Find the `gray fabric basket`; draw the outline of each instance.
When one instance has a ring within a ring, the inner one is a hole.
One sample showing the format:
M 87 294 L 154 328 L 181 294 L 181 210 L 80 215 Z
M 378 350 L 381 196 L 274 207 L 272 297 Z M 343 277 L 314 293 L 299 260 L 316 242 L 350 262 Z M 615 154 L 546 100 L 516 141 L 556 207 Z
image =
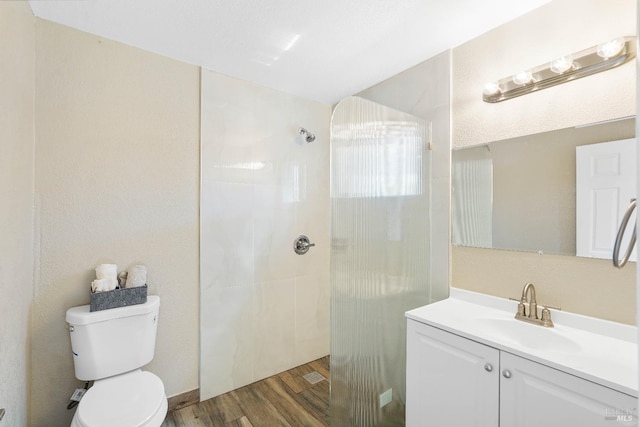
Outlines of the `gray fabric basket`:
M 111 291 L 94 293 L 90 290 L 90 312 L 99 311 L 107 309 L 122 307 L 131 305 L 142 304 L 147 301 L 147 284 L 146 286 L 127 288 L 117 288 Z

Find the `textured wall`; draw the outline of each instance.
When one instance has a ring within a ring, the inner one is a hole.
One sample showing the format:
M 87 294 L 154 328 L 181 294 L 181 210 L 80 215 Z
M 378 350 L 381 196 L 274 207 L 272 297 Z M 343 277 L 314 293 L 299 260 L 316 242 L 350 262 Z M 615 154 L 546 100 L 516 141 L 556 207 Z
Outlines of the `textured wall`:
M 35 35 L 31 10 L 26 2 L 0 2 L 0 105 L 0 291 L 2 295 L 0 299 L 0 408 L 6 408 L 6 414 L 1 425 L 19 427 L 28 425 L 29 359 L 29 345 L 30 313 L 33 290 L 33 199 L 34 169 L 33 165 L 34 147 L 33 123 L 35 58 L 34 51 Z
M 88 288 L 96 263 L 114 262 L 122 269 L 139 262 L 148 266 L 149 292 L 162 298 L 155 359 L 147 368 L 163 379 L 168 396 L 198 388 L 198 254 L 199 156 L 199 68 L 38 19 L 36 23 L 36 229 L 37 261 L 32 338 L 32 390 L 33 426 L 68 426 L 73 412 L 65 409 L 70 393 L 81 383 L 74 378 L 70 343 L 64 317 L 69 307 L 88 303 Z
M 610 260 L 550 255 L 539 255 L 532 253 L 486 249 L 453 247 L 453 263 L 452 286 L 506 298 L 519 298 L 526 282 L 533 282 L 536 286 L 537 301 L 541 304 L 559 307 L 567 311 L 629 324 L 635 324 L 635 293 L 636 265 L 632 263 L 620 271 L 614 268 Z
M 201 221 L 201 399 L 209 398 L 326 355 L 329 351 L 329 130 L 330 106 L 296 97 L 251 83 L 202 70 L 202 174 Z M 316 245 L 304 256 L 295 254 L 292 247 L 293 240 L 301 234 L 307 235 Z M 298 134 L 298 127 L 306 127 L 317 136 L 309 145 Z
M 453 54 L 452 111 L 453 147 L 461 147 L 635 114 L 635 62 L 595 75 L 496 104 L 483 103 L 481 94 L 484 83 L 506 76 L 518 70 L 542 64 L 564 54 L 578 51 L 616 37 L 636 34 L 636 1 L 620 0 L 613 2 L 606 0 L 557 0 L 454 49 Z M 618 272 L 607 261 L 468 248 L 452 248 L 452 286 L 504 297 L 517 296 L 527 281 L 533 281 L 539 290 L 540 301 L 584 314 L 634 324 L 635 265 Z

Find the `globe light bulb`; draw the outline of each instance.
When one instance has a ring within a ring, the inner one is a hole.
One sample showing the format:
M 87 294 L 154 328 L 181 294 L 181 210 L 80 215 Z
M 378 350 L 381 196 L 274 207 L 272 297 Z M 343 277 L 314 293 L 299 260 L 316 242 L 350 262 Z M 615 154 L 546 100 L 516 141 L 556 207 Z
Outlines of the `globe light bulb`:
M 550 70 L 557 74 L 561 74 L 573 68 L 573 60 L 570 54 L 559 58 L 555 60 L 550 63 Z
M 515 84 L 521 85 L 525 85 L 529 83 L 533 80 L 533 78 L 531 70 L 523 70 L 513 75 L 512 80 Z
M 623 49 L 625 45 L 624 38 L 617 38 L 598 45 L 597 50 L 597 54 L 602 58 L 606 59 L 617 56 Z
M 487 95 L 488 96 L 494 95 L 500 92 L 500 90 L 499 86 L 497 82 L 489 82 L 484 85 L 483 94 Z

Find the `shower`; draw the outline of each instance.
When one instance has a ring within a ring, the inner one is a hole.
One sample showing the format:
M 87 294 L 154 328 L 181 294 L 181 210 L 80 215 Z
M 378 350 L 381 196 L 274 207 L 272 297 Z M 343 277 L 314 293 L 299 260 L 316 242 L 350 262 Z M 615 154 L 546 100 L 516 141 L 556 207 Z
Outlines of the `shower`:
M 331 162 L 330 203 L 331 207 L 330 248 L 331 315 L 330 322 L 330 365 L 331 385 L 330 408 L 331 426 L 347 425 L 357 427 L 404 426 L 406 337 L 405 311 L 429 303 L 431 289 L 430 270 L 431 152 L 428 147 L 430 123 L 416 117 L 358 97 L 348 97 L 335 107 L 331 123 Z
M 429 123 L 410 115 L 358 98 L 348 98 L 334 108 L 254 86 L 204 70 L 202 74 L 200 232 L 200 353 L 199 386 L 202 401 L 217 396 L 331 354 L 331 381 L 330 414 L 332 426 L 404 426 L 405 311 L 430 302 L 430 242 L 431 152 L 428 145 Z M 292 250 L 292 240 L 298 235 L 293 249 L 308 250 L 304 256 Z
M 306 129 L 301 127 L 300 129 L 299 127 L 298 133 L 303 136 L 305 136 L 305 141 L 308 143 L 310 143 L 314 141 L 316 137 L 315 136 L 314 134 L 310 132 Z
M 201 78 L 200 283 L 200 360 L 199 379 L 200 399 L 204 400 L 223 394 L 326 356 L 329 350 L 329 127 L 331 106 L 251 84 L 203 69 Z M 298 131 L 301 126 L 314 131 L 315 142 L 309 145 Z M 295 245 L 304 255 L 293 251 L 292 242 L 298 236 Z

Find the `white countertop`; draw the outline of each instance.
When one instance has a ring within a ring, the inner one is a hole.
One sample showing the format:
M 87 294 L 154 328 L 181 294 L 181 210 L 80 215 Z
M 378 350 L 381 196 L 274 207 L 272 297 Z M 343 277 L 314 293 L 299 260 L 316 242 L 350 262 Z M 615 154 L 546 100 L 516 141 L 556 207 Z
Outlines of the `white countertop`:
M 638 358 L 637 327 L 566 312 L 551 309 L 554 328 L 547 328 L 514 319 L 518 302 L 464 290 L 451 288 L 450 298 L 406 312 L 406 318 L 423 323 L 560 370 L 633 396 L 638 396 Z

